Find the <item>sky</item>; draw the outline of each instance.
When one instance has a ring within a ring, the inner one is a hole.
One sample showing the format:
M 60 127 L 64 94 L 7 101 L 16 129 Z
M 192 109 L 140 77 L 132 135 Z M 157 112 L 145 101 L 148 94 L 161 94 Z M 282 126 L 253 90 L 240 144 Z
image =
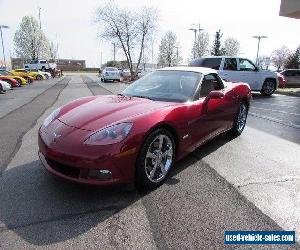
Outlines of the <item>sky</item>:
M 279 17 L 280 0 L 253 0 L 249 1 L 239 0 L 125 0 L 115 0 L 118 6 L 131 9 L 138 9 L 144 6 L 152 6 L 159 10 L 159 22 L 158 29 L 155 33 L 154 51 L 154 63 L 157 56 L 160 39 L 166 31 L 171 30 L 176 33 L 179 43 L 181 56 L 183 57 L 183 63 L 187 63 L 191 55 L 191 50 L 194 39 L 194 33 L 188 29 L 194 24 L 200 23 L 201 27 L 210 34 L 210 41 L 212 44 L 216 30 L 221 29 L 223 36 L 223 41 L 228 37 L 235 37 L 241 44 L 241 56 L 254 60 L 256 56 L 257 46 L 257 40 L 251 37 L 255 35 L 265 35 L 269 38 L 261 40 L 260 55 L 269 56 L 273 50 L 285 45 L 294 51 L 300 44 L 300 20 L 283 17 Z M 0 24 L 9 26 L 11 28 L 3 30 L 5 53 L 7 58 L 14 55 L 14 47 L 13 38 L 23 15 L 31 15 L 38 18 L 38 7 L 41 7 L 41 15 L 42 29 L 50 40 L 58 44 L 59 58 L 74 59 L 82 59 L 86 61 L 88 67 L 100 67 L 102 53 L 102 63 L 113 59 L 113 46 L 111 41 L 101 40 L 99 36 L 99 26 L 93 22 L 96 9 L 106 1 L 100 0 L 87 0 L 83 1 L 67 0 L 0 0 Z M 117 49 L 116 60 L 124 59 L 121 49 Z

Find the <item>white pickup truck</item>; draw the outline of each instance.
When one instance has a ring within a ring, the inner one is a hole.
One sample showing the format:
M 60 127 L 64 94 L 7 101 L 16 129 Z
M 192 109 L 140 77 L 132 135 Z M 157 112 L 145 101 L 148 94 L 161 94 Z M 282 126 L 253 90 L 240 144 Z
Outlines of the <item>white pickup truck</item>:
M 274 72 L 259 69 L 255 64 L 248 59 L 243 58 L 220 56 L 216 56 L 212 57 L 203 57 L 195 60 L 191 62 L 190 66 L 197 67 L 205 67 L 212 68 L 218 71 L 219 76 L 227 81 L 238 82 L 244 82 L 249 84 L 251 90 L 256 91 L 260 91 L 262 95 L 271 96 L 278 87 L 279 82 L 277 74 Z
M 24 68 L 28 70 L 32 70 L 33 69 L 35 70 L 48 71 L 52 69 L 55 69 L 57 65 L 54 63 L 48 63 L 47 60 L 33 60 L 29 63 L 24 65 Z

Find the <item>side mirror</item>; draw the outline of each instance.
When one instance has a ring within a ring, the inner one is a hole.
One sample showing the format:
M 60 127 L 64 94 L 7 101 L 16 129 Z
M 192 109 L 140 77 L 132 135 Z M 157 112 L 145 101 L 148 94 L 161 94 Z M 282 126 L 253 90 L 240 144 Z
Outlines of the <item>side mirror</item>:
M 225 94 L 219 91 L 214 90 L 210 92 L 206 97 L 203 104 L 204 104 L 205 108 L 204 110 L 205 110 L 204 112 L 208 111 L 207 110 L 209 100 L 214 99 L 220 99 L 224 98 L 225 95 L 223 95 Z

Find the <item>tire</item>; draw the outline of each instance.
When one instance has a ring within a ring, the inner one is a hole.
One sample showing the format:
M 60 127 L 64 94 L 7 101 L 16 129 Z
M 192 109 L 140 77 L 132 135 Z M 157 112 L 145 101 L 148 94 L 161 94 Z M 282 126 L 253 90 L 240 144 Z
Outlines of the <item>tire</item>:
M 18 87 L 22 87 L 22 80 L 21 80 L 17 78 L 16 80 L 18 83 L 17 87 L 18 85 Z
M 229 131 L 230 135 L 234 136 L 235 137 L 240 136 L 243 131 L 245 127 L 247 119 L 248 111 L 248 106 L 245 102 L 241 102 L 240 105 L 234 121 L 232 129 Z
M 36 81 L 37 79 L 38 81 L 42 80 L 42 76 L 41 75 L 37 75 L 36 77 Z
M 175 157 L 176 147 L 173 135 L 168 130 L 164 129 L 158 129 L 154 131 L 147 137 L 142 146 L 139 153 L 136 164 L 136 173 L 135 180 L 137 185 L 144 188 L 148 189 L 152 189 L 160 185 L 164 182 L 174 163 Z
M 275 84 L 273 80 L 272 80 L 269 79 L 265 80 L 261 90 L 261 94 L 265 96 L 270 96 L 275 92 L 276 88 L 276 82 Z
M 43 66 L 41 70 L 44 72 L 46 71 L 46 68 L 44 67 Z
M 6 92 L 5 90 L 4 92 L 2 85 L 0 83 L 0 94 L 5 94 Z

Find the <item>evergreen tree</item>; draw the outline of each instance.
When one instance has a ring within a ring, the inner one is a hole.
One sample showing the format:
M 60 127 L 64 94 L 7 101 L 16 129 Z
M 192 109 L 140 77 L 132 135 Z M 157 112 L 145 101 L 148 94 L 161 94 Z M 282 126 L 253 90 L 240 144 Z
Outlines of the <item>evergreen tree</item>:
M 225 52 L 223 48 L 221 48 L 221 39 L 223 35 L 221 32 L 220 28 L 216 33 L 215 35 L 215 39 L 212 47 L 211 54 L 215 56 L 220 56 L 225 54 Z

